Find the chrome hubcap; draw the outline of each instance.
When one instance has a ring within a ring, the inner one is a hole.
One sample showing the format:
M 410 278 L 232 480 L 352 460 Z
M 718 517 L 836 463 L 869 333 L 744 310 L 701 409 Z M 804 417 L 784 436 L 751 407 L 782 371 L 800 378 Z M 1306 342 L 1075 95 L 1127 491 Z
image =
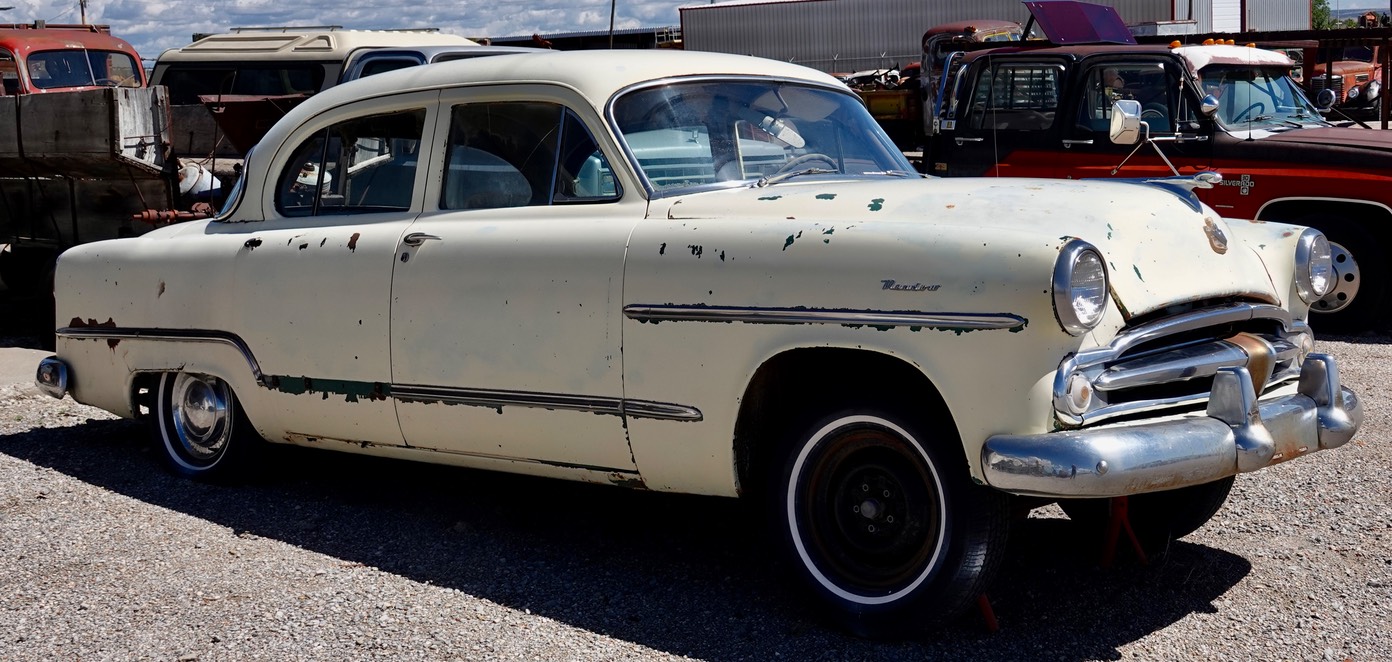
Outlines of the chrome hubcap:
M 231 434 L 231 398 L 229 386 L 215 378 L 201 375 L 181 373 L 175 377 L 170 399 L 172 407 L 172 420 L 181 449 L 194 460 L 208 460 L 217 458 L 225 448 Z
M 1353 301 L 1361 282 L 1361 273 L 1358 265 L 1351 252 L 1338 243 L 1330 242 L 1331 256 L 1335 277 L 1333 289 L 1323 297 L 1312 304 L 1311 311 L 1318 313 L 1335 313 L 1345 308 Z

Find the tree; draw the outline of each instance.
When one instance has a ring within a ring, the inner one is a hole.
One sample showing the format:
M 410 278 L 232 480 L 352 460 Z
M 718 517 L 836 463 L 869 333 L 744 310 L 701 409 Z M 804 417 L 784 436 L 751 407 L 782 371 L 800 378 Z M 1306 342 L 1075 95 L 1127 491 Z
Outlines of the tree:
M 1332 17 L 1328 2 L 1328 0 L 1313 0 L 1311 17 L 1313 29 L 1332 29 L 1336 27 L 1335 22 Z

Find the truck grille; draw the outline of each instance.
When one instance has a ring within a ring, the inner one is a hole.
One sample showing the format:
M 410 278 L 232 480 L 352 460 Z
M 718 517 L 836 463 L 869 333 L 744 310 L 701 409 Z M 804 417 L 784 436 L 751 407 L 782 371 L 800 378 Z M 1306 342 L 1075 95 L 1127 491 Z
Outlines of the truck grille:
M 1194 309 L 1128 327 L 1108 346 L 1080 352 L 1064 362 L 1056 375 L 1054 388 L 1055 408 L 1060 423 L 1066 427 L 1077 427 L 1132 415 L 1169 409 L 1178 411 L 1206 404 L 1215 374 L 1223 367 L 1247 367 L 1260 393 L 1298 378 L 1302 362 L 1313 342 L 1303 322 L 1294 322 L 1286 310 L 1270 305 L 1240 303 Z M 1085 387 L 1093 393 L 1085 411 L 1077 411 L 1069 394 Z
M 1326 75 L 1320 75 L 1312 78 L 1311 83 L 1313 91 L 1317 92 L 1326 88 L 1332 89 L 1335 92 L 1337 101 L 1343 101 L 1345 97 L 1345 88 L 1343 76 L 1332 76 L 1332 86 L 1330 82 L 1330 76 Z

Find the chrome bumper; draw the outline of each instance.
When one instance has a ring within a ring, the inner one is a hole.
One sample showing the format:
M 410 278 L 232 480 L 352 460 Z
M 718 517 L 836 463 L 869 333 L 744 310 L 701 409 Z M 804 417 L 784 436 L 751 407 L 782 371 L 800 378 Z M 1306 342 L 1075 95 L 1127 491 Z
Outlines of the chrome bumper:
M 1340 385 L 1336 361 L 1329 355 L 1311 354 L 1302 365 L 1297 393 L 1258 401 L 1250 374 L 1245 367 L 1223 368 L 1215 377 L 1206 415 L 1032 435 L 996 435 L 986 440 L 981 457 L 985 481 L 992 487 L 1015 494 L 1055 497 L 1111 497 L 1186 487 L 1256 470 L 1312 452 L 1341 446 L 1351 439 L 1364 418 L 1357 394 Z
M 67 392 L 69 383 L 69 372 L 66 363 L 55 357 L 48 357 L 41 360 L 36 373 L 36 384 L 40 390 L 47 394 L 59 399 L 63 398 Z

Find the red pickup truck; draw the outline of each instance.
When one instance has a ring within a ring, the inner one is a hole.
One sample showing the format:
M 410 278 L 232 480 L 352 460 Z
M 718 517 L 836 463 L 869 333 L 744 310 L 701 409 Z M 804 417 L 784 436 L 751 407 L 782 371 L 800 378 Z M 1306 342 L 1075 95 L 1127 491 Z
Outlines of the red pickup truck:
M 1281 53 L 1242 46 L 1177 46 L 1121 44 L 1022 45 L 961 54 L 949 69 L 956 77 L 949 81 L 925 158 L 925 170 L 939 176 L 983 175 L 1070 178 L 1150 178 L 1218 171 L 1222 183 L 1196 192 L 1201 200 L 1225 217 L 1297 223 L 1322 229 L 1334 245 L 1339 285 L 1314 307 L 1313 325 L 1324 330 L 1364 330 L 1388 324 L 1389 269 L 1386 257 L 1392 234 L 1392 132 L 1336 127 L 1328 123 L 1288 75 L 1293 61 Z M 1135 100 L 1156 147 L 1114 143 L 1108 134 L 1115 100 Z

